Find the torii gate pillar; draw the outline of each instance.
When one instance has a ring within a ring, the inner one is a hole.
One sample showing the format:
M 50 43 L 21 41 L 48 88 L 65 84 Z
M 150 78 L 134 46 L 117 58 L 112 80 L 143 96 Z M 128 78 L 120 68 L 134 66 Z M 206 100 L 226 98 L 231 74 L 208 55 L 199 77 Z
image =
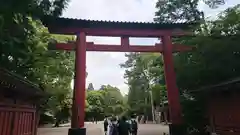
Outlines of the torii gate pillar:
M 169 124 L 170 134 L 171 135 L 184 135 L 184 129 L 182 124 L 183 124 L 181 112 L 180 100 L 179 95 L 179 91 L 177 87 L 176 81 L 176 77 L 174 69 L 174 65 L 173 56 L 172 52 L 173 48 L 171 37 L 172 36 L 164 36 L 162 37 L 163 47 L 163 53 L 162 51 L 163 56 L 164 66 L 165 78 L 167 90 L 168 100 L 168 104 L 170 105 L 169 110 L 171 124 Z
M 69 130 L 69 135 L 86 135 L 86 130 L 84 127 L 85 109 L 85 97 L 86 69 L 86 36 L 84 32 L 80 32 L 77 36 L 76 46 L 75 53 L 75 71 L 74 86 L 73 99 L 72 112 L 71 127 Z

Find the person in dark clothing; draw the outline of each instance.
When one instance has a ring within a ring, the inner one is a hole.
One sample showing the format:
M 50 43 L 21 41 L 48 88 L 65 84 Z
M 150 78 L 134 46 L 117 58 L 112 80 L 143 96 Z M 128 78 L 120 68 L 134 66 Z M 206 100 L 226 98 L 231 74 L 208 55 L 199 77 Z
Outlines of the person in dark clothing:
M 128 124 L 127 120 L 125 116 L 122 116 L 122 117 L 119 121 L 118 129 L 119 135 L 129 135 L 130 129 L 129 122 Z
M 104 122 L 104 129 L 105 135 L 107 135 L 108 125 L 109 122 L 108 117 L 105 117 Z
M 137 135 L 138 129 L 138 124 L 135 117 L 133 116 L 132 115 L 130 122 L 130 129 L 131 135 Z

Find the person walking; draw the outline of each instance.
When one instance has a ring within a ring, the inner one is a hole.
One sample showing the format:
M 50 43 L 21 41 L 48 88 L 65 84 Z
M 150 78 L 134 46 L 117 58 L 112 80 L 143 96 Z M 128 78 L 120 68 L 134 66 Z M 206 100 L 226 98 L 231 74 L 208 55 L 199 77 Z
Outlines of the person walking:
M 137 135 L 138 129 L 138 124 L 134 116 L 132 116 L 130 122 L 130 129 L 131 135 Z
M 128 122 L 127 123 L 127 118 L 124 116 L 123 115 L 119 121 L 118 129 L 119 135 L 129 135 L 130 131 L 130 126 Z
M 109 120 L 107 116 L 106 116 L 104 120 L 104 129 L 105 135 L 107 135 L 107 132 Z
M 116 117 L 113 116 L 110 120 L 110 124 L 109 122 L 107 130 L 107 135 L 118 135 L 118 126 L 117 122 L 118 124 Z

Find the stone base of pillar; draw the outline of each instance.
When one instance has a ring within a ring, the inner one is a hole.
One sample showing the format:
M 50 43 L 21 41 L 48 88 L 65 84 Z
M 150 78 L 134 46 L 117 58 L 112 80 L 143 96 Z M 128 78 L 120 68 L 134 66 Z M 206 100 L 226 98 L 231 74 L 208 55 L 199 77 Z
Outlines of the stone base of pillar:
M 70 128 L 68 132 L 68 135 L 86 135 L 86 128 Z
M 184 125 L 174 124 L 169 124 L 169 131 L 170 135 L 186 135 L 186 129 Z

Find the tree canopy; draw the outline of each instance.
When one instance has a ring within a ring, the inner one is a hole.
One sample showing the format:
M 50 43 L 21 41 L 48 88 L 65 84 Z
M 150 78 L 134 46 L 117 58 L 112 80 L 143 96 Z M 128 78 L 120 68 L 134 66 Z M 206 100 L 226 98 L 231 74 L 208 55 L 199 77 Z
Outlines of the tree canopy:
M 199 2 L 202 2 L 206 4 L 211 8 L 218 8 L 219 5 L 221 5 L 225 4 L 225 0 L 158 0 L 156 4 L 157 11 L 155 12 L 155 16 L 156 15 L 154 20 L 158 22 L 178 22 L 195 21 L 199 21 L 205 18 L 203 12 L 198 9 Z
M 152 97 L 155 103 L 159 103 L 164 100 L 160 98 L 159 98 L 157 94 L 166 94 L 165 90 L 164 85 L 164 77 L 162 65 L 163 63 L 161 58 L 159 54 L 149 53 L 131 53 L 124 55 L 127 57 L 127 61 L 125 63 L 121 64 L 121 67 L 126 69 L 125 72 L 125 76 L 123 76 L 127 79 L 127 83 L 129 86 L 128 100 L 127 101 L 129 106 L 130 106 L 132 113 L 135 113 L 146 114 L 152 111 L 150 110 L 149 110 L 151 106 L 151 93 L 150 95 L 151 91 L 153 95 L 153 97 Z M 141 109 L 144 108 L 146 109 Z
M 89 91 L 87 91 L 87 105 L 88 103 L 87 111 L 87 115 L 86 119 L 89 119 L 94 118 L 99 120 L 103 119 L 105 115 L 121 115 L 121 113 L 123 113 L 125 108 L 124 103 L 124 99 L 118 88 L 110 85 L 106 85 L 103 89 L 99 90 Z
M 239 53 L 240 49 L 238 45 L 239 39 L 238 39 L 240 27 L 239 25 L 240 11 L 239 5 L 228 9 L 219 15 L 218 19 L 214 21 L 206 22 L 207 25 L 201 25 L 202 31 L 196 34 L 196 36 L 189 39 L 183 39 L 181 42 L 185 44 L 190 44 L 196 47 L 193 51 L 186 53 L 180 53 L 175 56 L 175 66 L 176 68 L 178 85 L 181 90 L 193 90 L 202 86 L 206 86 L 237 77 L 240 75 L 238 68 L 240 66 L 238 62 L 239 58 Z

